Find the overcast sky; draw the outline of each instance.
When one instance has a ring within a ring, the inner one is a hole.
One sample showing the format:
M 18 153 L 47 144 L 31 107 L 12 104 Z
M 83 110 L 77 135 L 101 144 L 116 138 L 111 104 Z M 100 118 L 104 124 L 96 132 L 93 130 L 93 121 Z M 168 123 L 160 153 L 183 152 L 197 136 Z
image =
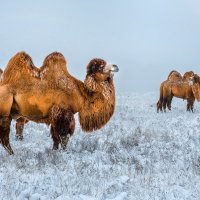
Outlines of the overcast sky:
M 0 65 L 3 69 L 11 57 L 16 53 L 20 51 L 26 51 L 33 59 L 36 66 L 41 66 L 44 58 L 50 53 L 54 51 L 59 51 L 65 56 L 68 62 L 68 68 L 69 72 L 83 81 L 86 71 L 85 67 L 91 58 L 100 57 L 111 63 L 117 64 L 121 71 L 115 76 L 117 92 L 158 91 L 160 83 L 165 79 L 170 71 L 174 69 L 183 73 L 188 70 L 192 70 L 200 74 L 200 0 L 89 0 L 19 0 L 15 1 L 11 0 L 0 0 Z

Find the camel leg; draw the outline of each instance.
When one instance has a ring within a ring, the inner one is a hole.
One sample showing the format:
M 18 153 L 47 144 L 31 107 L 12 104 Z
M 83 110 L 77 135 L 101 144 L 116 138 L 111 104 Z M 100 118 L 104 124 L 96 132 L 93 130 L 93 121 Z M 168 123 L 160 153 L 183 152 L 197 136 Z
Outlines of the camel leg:
M 166 96 L 163 101 L 163 107 L 165 113 L 166 111 L 166 107 L 168 98 Z
M 61 144 L 61 148 L 64 149 L 66 149 L 69 139 L 74 132 L 75 126 L 74 114 L 73 113 L 70 109 L 65 109 L 57 107 L 59 106 L 54 106 L 52 109 L 50 118 L 51 124 L 51 133 L 53 141 L 53 149 L 55 150 L 59 148 L 59 144 Z
M 52 136 L 53 142 L 53 150 L 57 150 L 59 147 L 60 140 L 59 135 L 56 131 L 54 127 L 52 126 L 51 125 L 50 131 Z
M 16 140 L 22 140 L 23 138 L 23 133 L 24 125 L 29 121 L 25 119 L 20 117 L 20 119 L 19 117 L 16 121 Z
M 160 101 L 157 102 L 157 113 L 159 113 L 159 109 L 162 113 L 162 106 L 163 102 L 162 98 L 158 100 Z
M 10 145 L 9 138 L 10 129 L 11 117 L 1 117 L 0 120 L 0 142 L 1 142 L 3 146 L 10 155 L 14 154 L 14 153 Z
M 167 104 L 168 109 L 171 111 L 171 104 L 173 96 L 169 96 L 171 97 L 168 97 Z
M 194 112 L 193 107 L 195 99 L 196 98 L 191 98 L 187 99 L 187 111 L 191 111 Z

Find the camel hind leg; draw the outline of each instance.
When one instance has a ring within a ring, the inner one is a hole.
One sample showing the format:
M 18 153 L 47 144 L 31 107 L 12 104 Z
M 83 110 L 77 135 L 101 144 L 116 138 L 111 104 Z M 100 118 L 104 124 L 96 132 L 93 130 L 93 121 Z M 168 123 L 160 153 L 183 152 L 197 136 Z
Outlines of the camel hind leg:
M 61 144 L 61 148 L 64 149 L 66 149 L 69 139 L 74 132 L 75 126 L 75 121 L 73 112 L 69 109 L 64 109 L 57 106 L 54 106 L 51 111 L 50 119 L 51 125 L 51 133 L 53 141 L 53 149 L 55 150 L 59 148 L 59 144 Z
M 157 113 L 159 113 L 159 109 L 162 113 L 163 100 L 164 99 L 160 98 L 157 103 Z
M 9 139 L 10 129 L 11 120 L 12 120 L 10 115 L 10 111 L 12 106 L 13 100 L 13 96 L 12 94 L 8 92 L 8 88 L 5 86 L 0 86 L 0 142 L 9 154 L 13 154 L 13 151 L 10 145 Z
M 21 117 L 17 119 L 16 122 L 16 140 L 22 140 L 23 138 L 23 133 L 24 125 L 29 121 Z
M 1 117 L 0 120 L 0 142 L 1 142 L 3 146 L 10 155 L 14 154 L 14 153 L 10 145 L 9 138 L 10 129 L 11 117 Z

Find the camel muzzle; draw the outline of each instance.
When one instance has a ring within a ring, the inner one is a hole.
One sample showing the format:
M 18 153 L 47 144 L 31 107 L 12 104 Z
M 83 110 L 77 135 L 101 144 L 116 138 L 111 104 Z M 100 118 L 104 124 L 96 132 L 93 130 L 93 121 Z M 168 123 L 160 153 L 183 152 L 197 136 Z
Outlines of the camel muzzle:
M 114 72 L 118 72 L 119 71 L 119 67 L 116 65 L 112 65 L 111 71 Z

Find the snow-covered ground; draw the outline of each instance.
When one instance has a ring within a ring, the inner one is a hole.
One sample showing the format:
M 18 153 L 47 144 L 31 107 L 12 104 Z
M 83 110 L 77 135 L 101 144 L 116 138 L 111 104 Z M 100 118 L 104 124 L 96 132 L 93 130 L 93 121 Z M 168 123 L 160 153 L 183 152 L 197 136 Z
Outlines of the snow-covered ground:
M 12 123 L 11 134 L 11 144 L 15 153 L 15 156 L 9 156 L 1 146 L 0 149 L 0 199 L 7 200 L 13 199 L 46 200 L 54 199 L 59 200 L 127 200 L 154 200 L 192 199 L 200 200 L 200 103 L 195 103 L 195 113 L 190 113 L 186 112 L 186 102 L 179 99 L 173 99 L 171 112 L 157 114 L 155 104 L 158 99 L 158 93 L 140 94 L 122 95 L 117 97 L 117 104 L 115 113 L 111 120 L 103 129 L 92 134 L 86 134 L 81 131 L 77 119 L 76 122 L 76 130 L 74 135 L 71 139 L 66 153 L 61 151 L 56 152 L 51 150 L 52 146 L 52 140 L 49 134 L 49 128 L 44 125 L 32 123 L 27 124 L 25 128 L 23 141 L 15 141 L 15 122 Z

